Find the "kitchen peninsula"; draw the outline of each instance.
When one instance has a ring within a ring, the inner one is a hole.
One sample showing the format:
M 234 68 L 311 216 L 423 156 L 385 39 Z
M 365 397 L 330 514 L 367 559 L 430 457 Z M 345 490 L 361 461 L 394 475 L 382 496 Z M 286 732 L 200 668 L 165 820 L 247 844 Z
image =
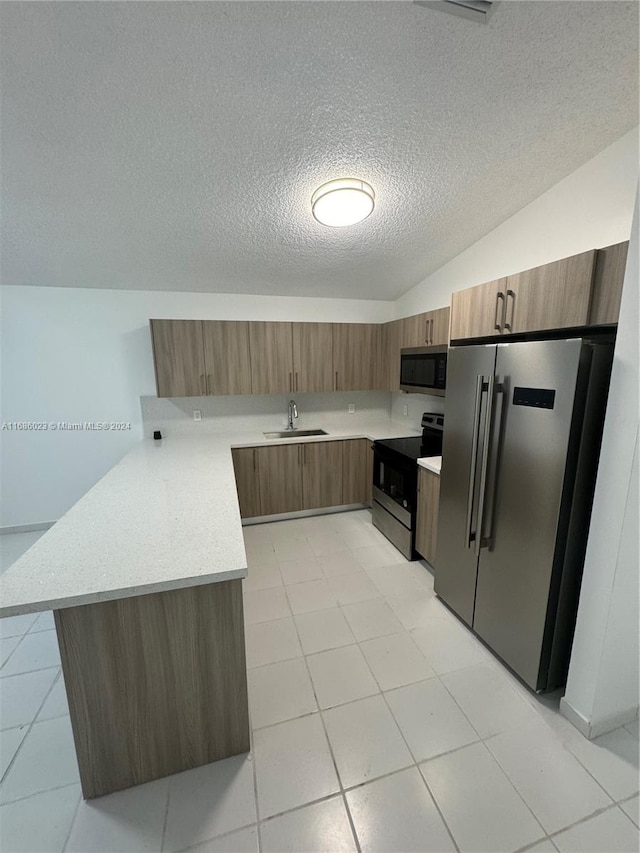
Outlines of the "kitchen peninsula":
M 201 438 L 166 438 L 161 441 L 144 440 L 116 465 L 0 578 L 0 618 L 53 609 L 84 797 L 91 798 L 250 750 L 241 578 L 248 574 L 231 451 L 232 447 L 278 444 L 257 433 L 214 434 Z M 318 441 L 360 437 L 370 439 L 412 432 L 389 422 L 374 427 L 318 437 Z

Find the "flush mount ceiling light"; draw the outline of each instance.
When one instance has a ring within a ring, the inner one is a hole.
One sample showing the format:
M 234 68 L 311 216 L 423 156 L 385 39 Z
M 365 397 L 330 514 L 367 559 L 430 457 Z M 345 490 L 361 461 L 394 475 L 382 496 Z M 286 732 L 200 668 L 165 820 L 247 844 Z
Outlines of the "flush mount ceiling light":
M 333 227 L 341 227 L 351 225 L 364 220 L 373 211 L 375 195 L 373 188 L 367 183 L 359 179 L 347 178 L 342 178 L 327 182 L 319 187 L 313 194 L 311 198 L 312 211 L 315 218 L 322 224 Z

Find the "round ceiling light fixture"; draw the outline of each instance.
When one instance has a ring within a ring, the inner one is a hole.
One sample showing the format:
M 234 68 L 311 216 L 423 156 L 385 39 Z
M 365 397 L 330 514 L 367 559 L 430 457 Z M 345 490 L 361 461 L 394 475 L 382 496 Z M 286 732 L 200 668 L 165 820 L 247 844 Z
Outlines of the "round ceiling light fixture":
M 312 212 L 317 221 L 324 225 L 334 227 L 342 227 L 354 224 L 363 220 L 374 210 L 375 196 L 373 188 L 367 183 L 361 180 L 352 178 L 342 178 L 327 182 L 319 187 L 313 194 L 311 198 Z

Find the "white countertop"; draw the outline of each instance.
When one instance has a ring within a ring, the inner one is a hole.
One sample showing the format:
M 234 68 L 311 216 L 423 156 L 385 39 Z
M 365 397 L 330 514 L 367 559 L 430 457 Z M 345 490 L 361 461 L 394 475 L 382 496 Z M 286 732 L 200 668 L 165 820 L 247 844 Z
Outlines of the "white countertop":
M 166 438 L 159 442 L 146 438 L 119 462 L 0 577 L 0 617 L 80 605 L 246 577 L 247 565 L 230 448 L 363 437 L 372 440 L 420 433 L 390 421 L 331 431 L 325 436 L 267 441 L 262 433 L 213 434 L 202 438 Z
M 441 471 L 442 456 L 435 456 L 433 457 L 425 457 L 417 459 L 418 465 L 439 475 L 440 475 Z

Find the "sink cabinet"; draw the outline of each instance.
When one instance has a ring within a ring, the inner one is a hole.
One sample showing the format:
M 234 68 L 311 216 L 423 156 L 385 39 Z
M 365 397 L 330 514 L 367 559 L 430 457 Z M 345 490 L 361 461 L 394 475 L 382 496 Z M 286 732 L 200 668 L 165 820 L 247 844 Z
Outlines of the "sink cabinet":
M 343 439 L 332 441 L 304 442 L 246 448 L 235 448 L 232 452 L 240 512 L 243 519 L 350 504 L 370 503 L 371 456 L 370 443 L 367 439 Z
M 439 501 L 440 479 L 439 475 L 419 466 L 418 479 L 418 498 L 416 535 L 415 548 L 431 565 L 435 567 L 437 540 L 437 530 Z

